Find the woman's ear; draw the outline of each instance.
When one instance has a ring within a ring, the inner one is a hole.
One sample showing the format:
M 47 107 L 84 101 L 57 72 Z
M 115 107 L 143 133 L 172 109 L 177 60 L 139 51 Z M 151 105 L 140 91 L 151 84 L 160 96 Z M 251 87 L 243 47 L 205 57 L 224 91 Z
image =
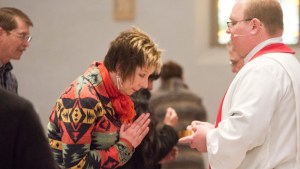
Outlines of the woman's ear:
M 115 68 L 117 73 L 121 72 L 120 71 L 120 64 L 116 64 L 116 68 Z

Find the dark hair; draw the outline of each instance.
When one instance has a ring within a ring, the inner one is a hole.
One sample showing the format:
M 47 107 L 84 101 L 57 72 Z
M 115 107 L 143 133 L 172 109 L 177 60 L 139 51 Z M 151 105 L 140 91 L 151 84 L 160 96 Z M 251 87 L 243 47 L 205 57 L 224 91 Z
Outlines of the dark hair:
M 150 128 L 149 132 L 144 139 L 140 145 L 137 149 L 135 153 L 138 153 L 138 155 L 141 155 L 145 165 L 148 166 L 155 165 L 155 164 L 157 160 L 155 157 L 151 157 L 151 158 L 148 156 L 154 154 L 155 150 L 160 146 L 156 144 L 151 144 L 158 138 L 156 128 L 158 122 L 155 116 L 155 115 L 152 114 L 150 109 L 149 106 L 149 100 L 151 96 L 150 90 L 146 89 L 141 89 L 138 91 L 130 96 L 133 102 L 134 102 L 134 106 L 137 114 L 136 118 L 140 116 L 141 114 L 146 113 L 150 113 L 151 123 L 150 121 L 149 128 Z
M 157 80 L 160 76 L 160 74 L 156 73 L 151 74 L 148 78 L 148 80 L 153 81 Z
M 160 77 L 161 75 L 162 80 L 165 80 L 175 77 L 182 79 L 183 77 L 183 71 L 182 67 L 178 64 L 172 61 L 167 61 L 169 62 L 164 63 L 162 67 Z
M 140 90 L 136 92 L 132 95 L 131 96 L 132 102 L 133 100 L 135 110 L 137 114 L 137 117 L 141 115 L 143 113 L 149 112 L 149 108 L 148 103 L 151 96 L 151 94 L 149 90 L 147 89 L 140 89 Z

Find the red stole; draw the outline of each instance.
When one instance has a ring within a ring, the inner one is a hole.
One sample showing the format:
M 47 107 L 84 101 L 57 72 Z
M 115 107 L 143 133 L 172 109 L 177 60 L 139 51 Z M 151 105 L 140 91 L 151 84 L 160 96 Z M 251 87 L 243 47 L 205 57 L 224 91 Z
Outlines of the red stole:
M 266 46 L 256 53 L 250 60 L 250 61 L 258 57 L 268 53 L 288 53 L 295 54 L 295 52 L 287 46 L 285 44 L 279 43 L 275 43 Z M 216 116 L 215 128 L 217 128 L 219 123 L 222 119 L 222 108 L 224 99 L 226 95 L 227 91 L 226 91 L 220 103 L 220 105 L 218 111 L 217 118 Z

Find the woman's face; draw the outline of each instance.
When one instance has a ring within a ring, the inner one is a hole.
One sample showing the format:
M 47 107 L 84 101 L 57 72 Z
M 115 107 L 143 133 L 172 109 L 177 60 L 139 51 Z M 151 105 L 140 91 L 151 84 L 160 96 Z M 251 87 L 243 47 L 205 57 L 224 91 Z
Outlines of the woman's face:
M 148 86 L 148 78 L 154 71 L 154 67 L 149 67 L 146 66 L 142 67 L 137 67 L 133 76 L 128 78 L 124 80 L 120 88 L 120 92 L 127 95 L 131 95 L 135 92 L 141 89 L 142 88 L 147 88 Z

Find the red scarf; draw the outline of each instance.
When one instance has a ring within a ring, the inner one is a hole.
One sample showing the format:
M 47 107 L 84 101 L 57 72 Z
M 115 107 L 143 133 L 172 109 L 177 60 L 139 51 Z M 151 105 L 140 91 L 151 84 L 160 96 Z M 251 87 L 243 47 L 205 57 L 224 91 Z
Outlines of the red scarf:
M 271 44 L 266 46 L 255 54 L 250 60 L 250 61 L 258 57 L 268 53 L 288 53 L 295 54 L 295 52 L 287 46 L 285 44 L 279 43 L 274 43 L 276 44 Z M 215 126 L 217 128 L 220 121 L 221 121 L 222 115 L 222 108 L 224 99 L 227 91 L 226 91 L 222 99 L 219 107 L 217 116 Z
M 136 114 L 133 103 L 129 96 L 123 94 L 119 92 L 119 91 L 115 86 L 111 78 L 109 73 L 103 63 L 96 63 L 98 62 L 94 63 L 99 69 L 102 77 L 104 86 L 112 103 L 112 107 L 113 107 L 117 115 L 122 123 L 132 123 L 133 120 Z

